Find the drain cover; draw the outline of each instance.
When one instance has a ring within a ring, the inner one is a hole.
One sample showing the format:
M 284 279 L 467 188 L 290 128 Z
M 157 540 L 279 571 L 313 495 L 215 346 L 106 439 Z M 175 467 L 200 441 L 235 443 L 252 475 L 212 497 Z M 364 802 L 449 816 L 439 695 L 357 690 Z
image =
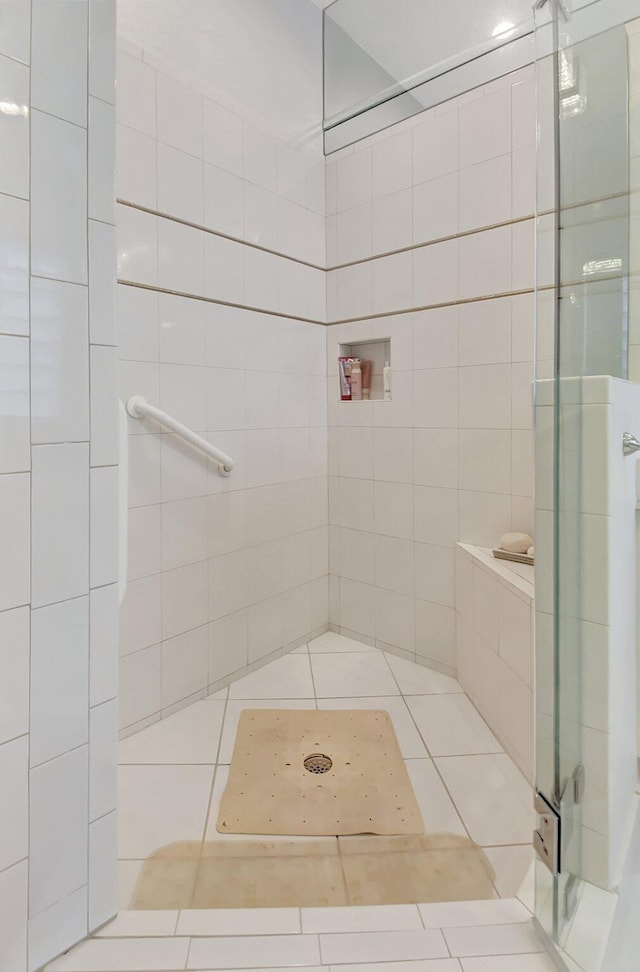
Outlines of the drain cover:
M 327 772 L 331 769 L 333 764 L 331 758 L 323 754 L 317 753 L 308 756 L 304 760 L 304 766 L 307 771 L 316 774 L 323 774 Z

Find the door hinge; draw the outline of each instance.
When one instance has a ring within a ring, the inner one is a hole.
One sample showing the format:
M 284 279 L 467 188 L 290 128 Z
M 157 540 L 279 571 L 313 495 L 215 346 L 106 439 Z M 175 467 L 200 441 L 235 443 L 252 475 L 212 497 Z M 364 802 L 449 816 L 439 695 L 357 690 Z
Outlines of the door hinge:
M 572 777 L 573 787 L 573 800 L 574 804 L 581 804 L 584 795 L 585 783 L 585 767 L 580 763 L 575 769 Z
M 548 868 L 552 875 L 557 875 L 560 870 L 560 814 L 540 792 L 536 790 L 534 801 L 535 809 L 540 818 L 539 827 L 534 831 L 533 842 L 535 851 Z

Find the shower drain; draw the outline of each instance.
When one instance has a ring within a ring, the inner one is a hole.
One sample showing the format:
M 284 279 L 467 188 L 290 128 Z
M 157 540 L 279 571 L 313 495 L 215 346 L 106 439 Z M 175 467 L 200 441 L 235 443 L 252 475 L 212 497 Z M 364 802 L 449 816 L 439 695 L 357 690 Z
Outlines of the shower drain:
M 331 758 L 323 754 L 318 753 L 310 755 L 304 759 L 304 768 L 311 773 L 318 774 L 323 774 L 327 772 L 331 769 L 333 764 Z

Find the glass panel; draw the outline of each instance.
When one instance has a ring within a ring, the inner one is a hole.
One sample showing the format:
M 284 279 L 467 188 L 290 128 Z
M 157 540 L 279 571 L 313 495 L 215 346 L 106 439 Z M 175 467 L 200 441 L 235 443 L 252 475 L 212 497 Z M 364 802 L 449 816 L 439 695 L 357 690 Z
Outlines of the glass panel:
M 450 0 L 445 4 L 413 0 L 336 0 L 324 11 L 324 129 L 332 135 L 327 140 L 328 152 L 395 123 L 432 105 L 506 73 L 532 61 L 532 21 L 530 0 Z M 464 65 L 474 65 L 457 77 L 457 71 Z M 440 78 L 437 86 L 426 84 Z M 365 111 L 371 114 L 356 121 Z
M 599 968 L 596 962 L 606 943 L 606 928 L 592 924 L 590 949 L 580 952 L 575 933 L 580 903 L 610 887 L 601 858 L 607 840 L 593 830 L 592 804 L 582 798 L 583 765 L 591 766 L 593 735 L 584 701 L 606 692 L 606 686 L 594 682 L 589 662 L 595 628 L 590 577 L 597 517 L 590 514 L 590 478 L 593 468 L 608 463 L 605 435 L 599 456 L 592 450 L 587 376 L 627 377 L 629 354 L 628 302 L 629 280 L 629 225 L 628 44 L 625 26 L 599 31 L 600 1 L 587 8 L 577 4 L 572 16 L 558 0 L 552 0 L 536 13 L 536 65 L 538 102 L 537 336 L 536 519 L 537 787 L 561 813 L 561 871 L 553 880 L 541 863 L 536 865 L 536 917 L 566 955 L 584 969 Z M 604 772 L 594 785 L 606 790 L 607 780 Z

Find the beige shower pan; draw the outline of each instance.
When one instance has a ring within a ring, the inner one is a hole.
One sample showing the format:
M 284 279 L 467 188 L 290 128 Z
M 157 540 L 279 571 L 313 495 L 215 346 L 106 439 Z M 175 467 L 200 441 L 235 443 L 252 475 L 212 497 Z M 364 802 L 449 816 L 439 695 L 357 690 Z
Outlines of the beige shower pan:
M 241 713 L 227 787 L 223 796 L 217 826 L 219 833 L 306 836 L 338 836 L 362 834 L 390 835 L 418 835 L 424 833 L 424 826 L 389 715 L 385 710 L 249 710 Z

